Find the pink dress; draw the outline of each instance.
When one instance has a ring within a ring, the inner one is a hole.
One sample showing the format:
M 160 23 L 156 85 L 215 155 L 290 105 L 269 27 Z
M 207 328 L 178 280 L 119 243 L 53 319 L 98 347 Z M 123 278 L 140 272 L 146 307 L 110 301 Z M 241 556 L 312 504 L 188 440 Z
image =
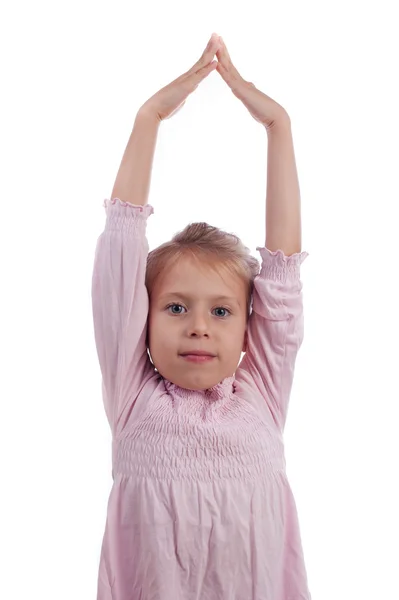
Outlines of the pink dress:
M 288 257 L 280 250 L 271 253 L 266 247 L 256 247 L 262 258 L 262 269 L 256 279 L 248 331 L 248 349 L 235 374 L 206 391 L 185 390 L 162 378 L 150 361 L 146 347 L 146 332 L 149 303 L 145 282 L 146 260 L 149 248 L 146 236 L 146 220 L 155 211 L 151 205 L 137 206 L 114 199 L 104 201 L 106 224 L 96 246 L 92 284 L 92 300 L 95 340 L 102 377 L 103 402 L 112 433 L 113 486 L 110 493 L 99 567 L 97 600 L 310 600 L 296 505 L 285 471 L 283 435 L 297 355 L 303 339 L 303 310 L 300 265 L 309 254 L 305 252 Z

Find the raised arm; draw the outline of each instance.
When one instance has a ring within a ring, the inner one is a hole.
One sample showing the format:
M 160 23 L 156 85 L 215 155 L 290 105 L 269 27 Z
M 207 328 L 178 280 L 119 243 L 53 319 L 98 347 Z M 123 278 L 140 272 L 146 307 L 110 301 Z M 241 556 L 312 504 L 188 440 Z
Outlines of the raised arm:
M 123 156 L 111 196 L 136 205 L 146 205 L 148 199 L 153 160 L 159 125 L 162 121 L 171 117 L 183 107 L 188 96 L 197 89 L 198 85 L 216 68 L 216 61 L 212 61 L 220 45 L 217 34 L 213 34 L 200 58 L 191 69 L 161 89 L 144 103 L 137 115 L 134 126 Z
M 155 116 L 153 112 L 141 108 L 138 112 L 135 121 L 131 134 L 124 152 L 111 195 L 111 199 L 119 198 L 123 201 L 133 204 L 143 206 L 147 204 L 148 200 L 152 169 L 153 161 L 160 122 Z
M 148 202 L 151 175 L 158 130 L 161 121 L 175 113 L 184 103 L 186 98 L 216 66 L 211 61 L 219 44 L 212 37 L 199 61 L 186 73 L 151 97 L 139 110 L 118 171 L 110 199 L 104 201 L 107 215 L 105 227 L 97 242 L 92 279 L 92 302 L 95 338 L 98 356 L 103 379 L 103 399 L 106 412 L 114 437 L 119 435 L 132 417 L 132 408 L 144 387 L 146 395 L 151 392 L 149 385 L 154 376 L 154 368 L 148 357 L 146 341 L 149 300 L 145 282 L 146 266 L 149 247 L 146 235 L 146 220 L 153 212 L 153 208 Z
M 253 83 L 245 80 L 231 61 L 231 57 L 223 40 L 219 37 L 220 49 L 216 52 L 218 60 L 217 71 L 228 85 L 236 97 L 241 100 L 253 118 L 265 128 L 268 136 L 268 155 L 266 205 L 266 247 L 272 251 L 281 250 L 287 256 L 301 251 L 301 231 L 300 194 L 291 129 L 291 122 L 288 114 L 282 106 L 257 88 Z
M 295 158 L 290 119 L 283 115 L 280 119 L 275 121 L 272 127 L 267 129 L 268 143 L 267 176 L 266 207 L 266 237 L 265 246 L 272 251 L 282 250 L 286 257 L 301 252 L 301 210 L 300 191 Z
M 265 247 L 257 247 L 262 257 L 261 273 L 255 278 L 253 296 L 253 311 L 249 320 L 248 328 L 247 351 L 236 374 L 236 378 L 252 389 L 254 398 L 259 392 L 268 407 L 275 424 L 280 432 L 284 431 L 295 370 L 296 359 L 304 337 L 304 324 L 302 286 L 300 278 L 300 267 L 308 254 L 301 251 L 301 224 L 299 187 L 289 117 L 283 117 L 267 129 L 268 147 L 266 209 L 266 236 Z
M 236 373 L 237 383 L 248 389 L 250 398 L 259 399 L 268 407 L 274 422 L 280 432 L 284 430 L 295 368 L 296 358 L 304 336 L 302 285 L 300 278 L 300 266 L 308 254 L 301 251 L 301 232 L 300 193 L 294 153 L 290 118 L 282 106 L 256 88 L 254 84 L 243 79 L 233 64 L 225 45 L 221 39 L 221 49 L 217 52 L 219 73 L 229 86 L 235 96 L 241 100 L 254 119 L 266 129 L 268 140 L 267 184 L 266 197 L 266 234 L 265 247 L 257 247 L 262 257 L 261 271 L 254 281 L 253 308 L 248 325 L 247 351 Z
M 113 437 L 118 436 L 130 418 L 132 407 L 145 383 L 153 376 L 153 369 L 147 353 L 146 338 L 149 303 L 145 282 L 146 264 L 149 249 L 146 234 L 146 221 L 153 211 L 152 205 L 147 205 L 154 151 L 159 124 L 157 120 L 144 112 L 138 112 L 115 182 L 111 197 L 105 201 L 106 221 L 104 230 L 99 237 L 96 248 L 92 280 L 92 307 L 96 347 L 103 380 L 103 401 Z

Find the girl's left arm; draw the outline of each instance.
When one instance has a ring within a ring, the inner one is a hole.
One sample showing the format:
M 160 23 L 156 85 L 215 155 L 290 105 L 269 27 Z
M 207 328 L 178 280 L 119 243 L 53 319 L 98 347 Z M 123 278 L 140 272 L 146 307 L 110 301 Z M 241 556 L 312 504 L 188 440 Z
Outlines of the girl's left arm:
M 290 118 L 284 107 L 260 90 L 251 82 L 246 81 L 241 75 L 233 63 L 223 39 L 219 38 L 220 46 L 217 52 L 218 63 L 216 69 L 236 97 L 241 100 L 250 113 L 252 117 L 266 129 L 268 140 L 267 188 L 266 199 L 266 240 L 267 248 L 272 251 L 281 250 L 287 256 L 301 252 L 301 232 L 300 193 L 295 160 Z
M 276 120 L 272 127 L 266 128 L 268 140 L 266 211 L 266 240 L 265 245 L 270 251 L 282 250 L 286 256 L 301 252 L 301 205 L 300 192 L 291 127 L 291 120 L 286 112 L 281 118 Z

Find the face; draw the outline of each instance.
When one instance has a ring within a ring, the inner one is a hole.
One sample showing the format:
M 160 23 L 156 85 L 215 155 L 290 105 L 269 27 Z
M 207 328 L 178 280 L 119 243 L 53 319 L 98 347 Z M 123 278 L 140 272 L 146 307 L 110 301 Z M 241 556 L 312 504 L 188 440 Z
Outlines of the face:
M 149 310 L 148 333 L 148 343 L 153 364 L 164 378 L 183 388 L 195 390 L 202 390 L 210 388 L 235 373 L 242 354 L 246 348 L 246 292 L 244 283 L 238 278 L 225 271 L 217 272 L 205 265 L 199 265 L 193 258 L 182 258 L 157 281 L 153 290 Z M 181 355 L 192 350 L 202 350 L 212 353 L 216 357 L 204 362 L 191 362 Z

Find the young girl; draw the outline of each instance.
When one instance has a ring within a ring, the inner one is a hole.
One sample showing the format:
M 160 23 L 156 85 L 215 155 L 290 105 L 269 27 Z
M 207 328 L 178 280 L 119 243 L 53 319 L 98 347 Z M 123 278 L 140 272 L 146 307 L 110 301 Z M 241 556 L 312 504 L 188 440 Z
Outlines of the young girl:
M 103 400 L 113 439 L 113 478 L 99 568 L 97 600 L 310 600 L 295 501 L 286 476 L 283 435 L 297 354 L 303 339 L 303 311 L 300 266 L 308 254 L 301 251 L 300 197 L 289 117 L 283 108 L 238 74 L 222 40 L 213 34 L 202 56 L 193 68 L 154 95 L 140 108 L 109 200 L 105 200 L 106 226 L 97 243 L 92 284 L 92 295 L 95 338 L 103 382 Z M 146 220 L 155 211 L 147 203 L 153 155 L 159 124 L 182 107 L 187 97 L 215 67 L 233 92 L 268 133 L 268 155 L 266 229 L 267 247 L 257 247 L 262 257 L 262 269 L 239 239 L 205 223 L 193 223 L 168 242 L 148 254 Z

